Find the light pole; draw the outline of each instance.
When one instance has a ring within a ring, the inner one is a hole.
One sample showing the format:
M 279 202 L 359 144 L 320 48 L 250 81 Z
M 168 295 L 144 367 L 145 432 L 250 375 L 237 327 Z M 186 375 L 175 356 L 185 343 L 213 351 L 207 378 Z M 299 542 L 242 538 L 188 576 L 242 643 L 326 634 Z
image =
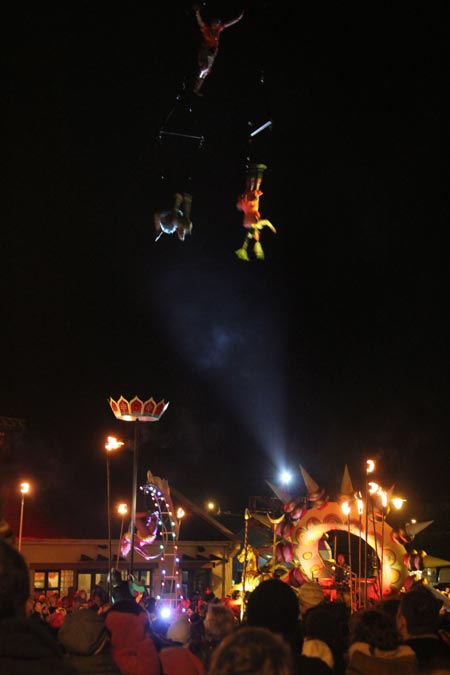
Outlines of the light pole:
M 19 533 L 18 546 L 18 550 L 21 551 L 22 538 L 23 522 L 24 511 L 25 495 L 29 493 L 30 489 L 30 484 L 27 482 L 23 482 L 20 484 L 21 500 L 20 516 Z
M 353 613 L 353 594 L 352 567 L 351 544 L 350 516 L 351 508 L 349 502 L 345 501 L 347 502 L 343 502 L 341 507 L 343 513 L 347 518 L 347 536 L 349 568 L 349 580 L 350 602 L 350 612 Z
M 240 618 L 242 622 L 243 620 L 245 611 L 246 601 L 245 603 L 246 595 L 246 580 L 247 568 L 248 546 L 248 537 L 249 521 L 252 516 L 250 510 L 247 508 L 245 508 L 244 515 L 245 526 L 244 533 L 244 558 L 242 576 L 242 592 L 241 603 Z
M 272 534 L 273 534 L 272 545 L 272 577 L 275 577 L 276 561 L 277 536 L 277 525 L 282 522 L 285 517 L 284 513 L 280 516 L 276 518 L 272 518 L 268 512 L 267 517 L 271 524 L 273 529 Z
M 383 598 L 383 594 L 384 554 L 384 534 L 386 515 L 388 504 L 388 500 L 386 491 L 380 490 L 379 492 L 381 503 L 382 526 L 381 527 L 381 543 L 380 578 L 380 602 Z
M 130 401 L 127 400 L 122 396 L 116 401 L 110 397 L 109 402 L 110 406 L 116 418 L 123 421 L 135 423 L 133 456 L 131 517 L 130 528 L 130 565 L 129 574 L 133 575 L 134 559 L 135 523 L 136 515 L 137 487 L 138 461 L 138 422 L 154 422 L 160 419 L 169 406 L 169 402 L 165 402 L 164 399 L 156 403 L 153 397 L 144 402 L 136 396 Z
M 108 569 L 108 587 L 109 599 L 110 601 L 112 596 L 111 589 L 111 580 L 112 558 L 112 549 L 111 526 L 111 508 L 110 485 L 110 454 L 124 445 L 124 443 L 109 435 L 105 446 L 106 452 L 106 467 L 107 489 L 107 509 L 108 531 L 109 568 Z
M 117 559 L 117 569 L 119 569 L 119 565 L 121 548 L 121 542 L 123 534 L 124 518 L 128 511 L 128 506 L 124 503 L 120 503 L 117 508 L 117 512 L 121 517 L 121 524 L 119 540 L 118 544 Z
M 174 565 L 173 572 L 175 579 L 175 603 L 176 603 L 178 595 L 179 590 L 181 587 L 180 567 L 179 566 L 180 561 L 179 548 L 178 544 L 179 540 L 182 519 L 187 515 L 183 507 L 178 507 L 176 514 L 176 541 L 174 545 Z
M 375 551 L 378 559 L 379 558 L 378 580 L 379 592 L 379 598 L 381 601 L 383 597 L 384 583 L 385 547 L 384 541 L 385 537 L 385 530 L 386 518 L 390 510 L 390 504 L 393 504 L 396 509 L 402 508 L 403 500 L 399 498 L 392 498 L 393 486 L 387 491 L 381 486 L 373 482 L 369 482 L 369 492 L 372 497 L 372 502 L 375 543 Z M 381 523 L 381 549 L 378 556 L 377 537 L 377 521 Z M 373 509 L 373 499 L 377 499 L 377 511 Z
M 365 493 L 365 535 L 364 558 L 364 608 L 366 608 L 368 603 L 368 591 L 367 587 L 368 583 L 368 570 L 367 566 L 368 546 L 368 529 L 369 519 L 368 508 L 369 494 L 368 475 L 374 471 L 375 467 L 375 462 L 370 459 L 366 461 Z
M 364 504 L 361 493 L 359 492 L 356 498 L 359 520 L 359 527 L 358 550 L 358 603 L 357 608 L 359 609 L 362 604 L 362 598 L 363 592 L 361 579 L 362 571 L 362 515 L 364 511 Z

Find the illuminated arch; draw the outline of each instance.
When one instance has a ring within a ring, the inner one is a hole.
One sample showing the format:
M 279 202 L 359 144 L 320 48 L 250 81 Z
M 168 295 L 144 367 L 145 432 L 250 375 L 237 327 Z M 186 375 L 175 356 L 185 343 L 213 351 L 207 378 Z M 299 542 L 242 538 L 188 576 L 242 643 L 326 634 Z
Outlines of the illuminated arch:
M 324 562 L 319 552 L 319 541 L 324 534 L 333 530 L 348 532 L 366 541 L 368 545 L 376 551 L 383 565 L 383 588 L 386 593 L 393 588 L 400 590 L 408 573 L 408 569 L 404 562 L 406 550 L 394 537 L 394 532 L 387 522 L 377 523 L 374 519 L 370 519 L 367 534 L 365 530 L 365 524 L 358 518 L 350 517 L 349 524 L 342 512 L 341 505 L 336 502 L 329 502 L 322 506 L 310 509 L 298 520 L 291 534 L 295 559 L 300 566 L 304 574 L 311 580 L 318 577 L 325 566 Z

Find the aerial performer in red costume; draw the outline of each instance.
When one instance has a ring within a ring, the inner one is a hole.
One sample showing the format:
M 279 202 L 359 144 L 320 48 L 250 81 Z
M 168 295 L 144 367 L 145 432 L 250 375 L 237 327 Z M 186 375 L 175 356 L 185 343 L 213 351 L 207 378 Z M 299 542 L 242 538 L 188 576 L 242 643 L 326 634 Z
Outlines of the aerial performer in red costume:
M 220 19 L 214 18 L 208 22 L 203 19 L 200 10 L 200 5 L 196 3 L 193 7 L 197 21 L 202 37 L 198 53 L 198 61 L 199 71 L 192 91 L 197 95 L 202 96 L 200 90 L 206 78 L 211 72 L 216 57 L 218 52 L 220 36 L 223 30 L 239 22 L 244 17 L 244 12 L 234 19 L 224 23 Z
M 251 164 L 248 169 L 246 190 L 238 199 L 236 207 L 244 213 L 243 226 L 249 231 L 241 248 L 235 251 L 236 255 L 242 260 L 249 261 L 248 248 L 250 241 L 254 240 L 253 250 L 257 259 L 264 260 L 265 256 L 260 241 L 260 233 L 263 227 L 267 226 L 272 232 L 276 233 L 276 229 L 269 220 L 261 218 L 259 207 L 259 200 L 263 193 L 260 188 L 264 171 L 268 168 L 263 164 Z

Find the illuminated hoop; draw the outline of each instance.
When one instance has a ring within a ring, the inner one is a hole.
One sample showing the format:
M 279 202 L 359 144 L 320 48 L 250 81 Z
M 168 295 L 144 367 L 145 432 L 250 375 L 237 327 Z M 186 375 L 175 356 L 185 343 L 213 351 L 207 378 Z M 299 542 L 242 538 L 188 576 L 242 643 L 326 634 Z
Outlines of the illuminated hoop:
M 175 517 L 170 495 L 170 490 L 167 482 L 151 475 L 149 471 L 151 479 L 139 489 L 144 493 L 146 502 L 147 522 L 148 526 L 153 525 L 145 537 L 139 537 L 136 533 L 134 551 L 149 561 L 163 557 L 168 548 L 177 547 L 179 524 Z M 121 548 L 122 556 L 127 557 L 130 546 L 130 531 L 122 536 Z
M 168 544 L 176 545 L 178 532 L 177 524 L 172 503 L 171 504 L 169 491 L 163 490 L 156 478 L 155 483 L 151 482 L 147 483 L 141 488 L 147 498 L 149 510 L 153 510 L 154 515 L 157 519 L 157 532 L 155 538 L 155 543 L 158 543 L 159 537 L 159 551 L 149 559 L 154 559 L 163 555 L 167 548 Z

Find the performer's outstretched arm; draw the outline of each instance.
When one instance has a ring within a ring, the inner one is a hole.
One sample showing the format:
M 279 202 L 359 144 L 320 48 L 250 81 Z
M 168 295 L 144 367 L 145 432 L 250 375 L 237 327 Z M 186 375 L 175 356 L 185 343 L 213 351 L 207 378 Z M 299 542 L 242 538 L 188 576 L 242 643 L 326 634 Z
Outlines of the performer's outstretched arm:
M 244 15 L 244 11 L 242 11 L 240 15 L 234 19 L 231 20 L 222 24 L 222 28 L 225 29 L 237 23 L 242 19 Z
M 200 5 L 196 3 L 196 4 L 193 5 L 193 7 L 197 22 L 200 28 L 204 27 L 205 23 L 202 18 L 200 11 Z

